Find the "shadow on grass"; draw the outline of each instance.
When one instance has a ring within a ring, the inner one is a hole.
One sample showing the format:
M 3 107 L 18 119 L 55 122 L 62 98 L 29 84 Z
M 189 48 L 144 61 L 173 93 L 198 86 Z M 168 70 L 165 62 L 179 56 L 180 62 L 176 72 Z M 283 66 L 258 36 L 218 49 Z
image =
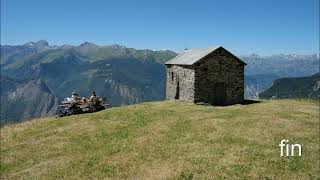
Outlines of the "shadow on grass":
M 243 101 L 244 102 L 240 104 L 244 105 L 248 105 L 262 102 L 263 101 L 256 100 L 252 100 L 246 99 Z
M 258 100 L 252 100 L 246 99 L 241 103 L 238 104 L 244 105 L 248 105 L 263 102 Z M 222 105 L 212 104 L 201 102 L 197 102 L 199 103 L 195 103 L 198 105 L 211 106 L 229 106 L 234 104 L 226 105 Z

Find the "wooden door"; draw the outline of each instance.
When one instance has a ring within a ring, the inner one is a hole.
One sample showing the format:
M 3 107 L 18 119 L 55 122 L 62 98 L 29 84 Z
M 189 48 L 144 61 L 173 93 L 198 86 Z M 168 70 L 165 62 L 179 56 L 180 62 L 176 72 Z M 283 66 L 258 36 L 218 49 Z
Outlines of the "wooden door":
M 219 83 L 215 83 L 213 88 L 210 90 L 209 97 L 209 103 L 215 105 L 225 105 L 226 95 L 226 90 L 225 83 L 221 82 L 217 82 Z

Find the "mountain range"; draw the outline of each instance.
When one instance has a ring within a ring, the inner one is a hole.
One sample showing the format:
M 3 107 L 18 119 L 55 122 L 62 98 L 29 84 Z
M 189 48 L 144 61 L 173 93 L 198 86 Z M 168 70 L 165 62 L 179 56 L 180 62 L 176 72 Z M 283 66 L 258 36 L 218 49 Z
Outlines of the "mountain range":
M 112 106 L 116 106 L 130 104 L 147 101 L 160 100 L 165 99 L 165 70 L 164 63 L 177 55 L 177 52 L 166 50 L 135 49 L 117 45 L 100 46 L 89 42 L 85 42 L 78 46 L 66 45 L 59 46 L 55 45 L 51 46 L 48 42 L 43 40 L 36 42 L 31 42 L 20 45 L 1 45 L 1 123 L 7 122 L 18 121 L 24 118 L 30 118 L 53 114 L 57 113 L 59 101 L 68 96 L 74 91 L 79 92 L 81 96 L 89 96 L 92 90 L 96 91 L 98 95 L 107 97 L 109 102 Z M 319 72 L 319 55 L 283 55 L 261 56 L 253 54 L 245 56 L 238 56 L 248 64 L 245 69 L 245 98 L 259 98 L 259 94 L 270 87 L 275 79 L 289 77 L 309 76 Z

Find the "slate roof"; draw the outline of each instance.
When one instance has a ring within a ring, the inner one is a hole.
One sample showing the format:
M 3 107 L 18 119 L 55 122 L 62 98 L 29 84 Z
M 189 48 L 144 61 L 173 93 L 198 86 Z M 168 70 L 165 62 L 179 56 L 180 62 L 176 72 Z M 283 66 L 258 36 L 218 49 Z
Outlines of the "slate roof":
M 166 65 L 191 65 L 203 58 L 212 52 L 221 47 L 222 46 L 216 46 L 214 47 L 205 48 L 197 49 L 192 49 L 184 51 L 169 61 L 164 64 Z M 233 56 L 239 61 L 244 64 L 247 64 L 232 54 L 230 53 Z

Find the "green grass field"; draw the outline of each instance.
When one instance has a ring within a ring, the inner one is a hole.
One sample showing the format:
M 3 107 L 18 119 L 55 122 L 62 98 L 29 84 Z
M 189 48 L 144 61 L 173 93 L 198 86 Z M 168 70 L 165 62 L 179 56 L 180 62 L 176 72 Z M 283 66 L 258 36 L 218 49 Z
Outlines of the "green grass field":
M 1 179 L 51 179 L 58 178 L 75 179 L 82 178 L 89 179 L 93 178 L 124 179 L 285 179 L 320 179 L 319 165 L 319 105 L 318 101 L 298 100 L 274 100 L 245 105 L 238 105 L 223 107 L 204 106 L 172 101 L 153 102 L 109 109 L 98 113 L 78 115 L 61 118 L 44 118 L 12 125 L 8 125 L 1 128 Z M 280 157 L 280 149 L 278 145 L 282 139 L 288 139 L 292 143 L 302 144 L 302 157 Z

